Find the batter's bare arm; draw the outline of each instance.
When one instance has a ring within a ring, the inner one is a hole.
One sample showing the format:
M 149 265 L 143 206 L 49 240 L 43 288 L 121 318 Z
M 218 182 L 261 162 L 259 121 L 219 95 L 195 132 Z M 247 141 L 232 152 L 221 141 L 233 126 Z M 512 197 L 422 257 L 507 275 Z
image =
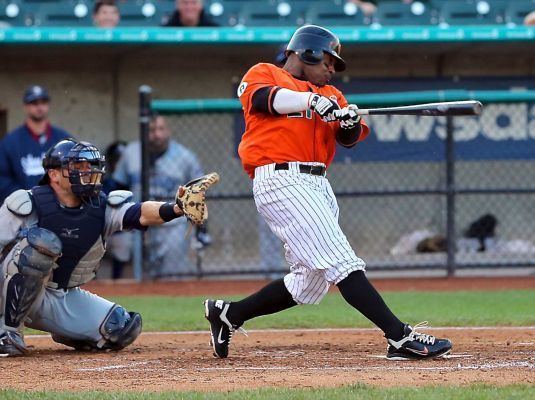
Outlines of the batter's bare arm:
M 334 111 L 340 109 L 339 105 L 334 101 L 326 97 L 316 93 L 306 92 L 300 92 L 274 86 L 269 86 L 258 89 L 253 95 L 252 100 L 252 106 L 255 111 L 273 114 L 275 115 L 288 114 L 305 111 L 310 109 L 314 111 L 326 122 L 335 121 Z

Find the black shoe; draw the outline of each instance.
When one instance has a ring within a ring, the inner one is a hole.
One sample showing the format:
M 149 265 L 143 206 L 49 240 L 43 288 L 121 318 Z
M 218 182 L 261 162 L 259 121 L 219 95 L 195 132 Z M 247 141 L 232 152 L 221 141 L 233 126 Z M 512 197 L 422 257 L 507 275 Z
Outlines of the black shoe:
M 26 345 L 22 336 L 19 332 L 11 331 L 5 331 L 0 334 L 0 357 L 21 356 L 25 355 L 29 353 L 29 351 Z
M 236 329 L 246 334 L 246 332 L 241 328 L 232 324 L 227 318 L 226 314 L 231 303 L 223 300 L 214 300 L 208 299 L 204 301 L 205 309 L 205 318 L 210 322 L 211 343 L 214 352 L 214 356 L 220 358 L 224 358 L 228 357 L 228 349 L 233 334 Z
M 452 343 L 447 339 L 438 339 L 433 336 L 417 332 L 416 329 L 425 327 L 429 324 L 425 321 L 414 326 L 414 328 L 407 324 L 405 325 L 404 330 L 405 333 L 402 339 L 396 341 L 387 338 L 388 343 L 387 354 L 387 358 L 391 360 L 405 360 L 441 358 L 450 353 L 452 348 Z

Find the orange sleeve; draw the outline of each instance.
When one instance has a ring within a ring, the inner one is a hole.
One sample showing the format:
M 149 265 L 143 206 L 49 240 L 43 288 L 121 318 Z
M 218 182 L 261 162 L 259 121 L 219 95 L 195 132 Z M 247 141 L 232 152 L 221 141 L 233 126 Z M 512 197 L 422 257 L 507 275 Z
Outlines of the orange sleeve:
M 276 86 L 276 82 L 274 77 L 269 68 L 268 64 L 260 63 L 252 67 L 244 76 L 238 88 L 237 93 L 243 108 L 246 111 L 250 110 L 253 94 L 259 89 L 268 86 Z

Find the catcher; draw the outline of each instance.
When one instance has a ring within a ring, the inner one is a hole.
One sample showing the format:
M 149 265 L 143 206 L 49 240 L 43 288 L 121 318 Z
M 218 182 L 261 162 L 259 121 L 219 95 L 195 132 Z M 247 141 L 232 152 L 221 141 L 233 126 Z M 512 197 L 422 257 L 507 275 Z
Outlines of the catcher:
M 37 186 L 29 190 L 19 190 L 12 193 L 0 208 L 0 266 L 1 270 L 0 285 L 0 356 L 16 356 L 28 354 L 28 349 L 23 341 L 22 331 L 25 326 L 51 333 L 53 340 L 79 350 L 120 350 L 134 342 L 142 330 L 141 315 L 79 288 L 94 278 L 104 252 L 106 241 L 116 230 L 146 230 L 148 226 L 161 224 L 183 216 L 194 224 L 202 224 L 207 218 L 205 191 L 220 178 L 214 172 L 178 188 L 175 204 L 150 201 L 139 203 L 131 202 L 132 193 L 127 191 L 113 191 L 107 197 L 101 191 L 101 179 L 104 172 L 104 159 L 97 148 L 89 143 L 65 140 L 58 143 L 47 152 L 43 160 L 45 174 Z

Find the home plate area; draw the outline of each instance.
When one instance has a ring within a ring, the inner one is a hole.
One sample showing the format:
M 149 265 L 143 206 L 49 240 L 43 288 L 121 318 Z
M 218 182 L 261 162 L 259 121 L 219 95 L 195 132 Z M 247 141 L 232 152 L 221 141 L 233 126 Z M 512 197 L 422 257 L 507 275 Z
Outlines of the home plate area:
M 396 362 L 385 359 L 386 343 L 377 329 L 266 330 L 251 331 L 248 336 L 234 335 L 229 358 L 222 360 L 212 357 L 208 332 L 143 333 L 133 345 L 120 352 L 76 352 L 53 342 L 49 336 L 29 336 L 25 339 L 33 352 L 26 358 L 3 358 L 0 378 L 4 387 L 28 390 L 65 390 L 86 391 L 91 390 L 144 391 L 191 390 L 221 391 L 263 387 L 329 387 L 360 383 L 383 387 L 464 384 L 479 382 L 501 385 L 516 383 L 535 384 L 535 327 L 456 328 L 433 328 L 432 335 L 449 337 L 455 345 L 451 356 L 438 360 Z

